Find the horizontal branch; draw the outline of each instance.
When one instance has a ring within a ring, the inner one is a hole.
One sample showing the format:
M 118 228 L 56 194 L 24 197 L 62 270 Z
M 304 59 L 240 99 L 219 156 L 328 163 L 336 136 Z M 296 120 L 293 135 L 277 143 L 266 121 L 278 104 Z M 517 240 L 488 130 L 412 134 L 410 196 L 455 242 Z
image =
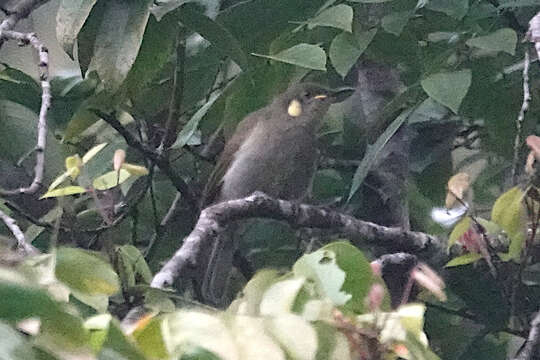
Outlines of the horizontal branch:
M 295 227 L 305 227 L 325 229 L 330 229 L 346 236 L 357 246 L 369 244 L 384 247 L 392 251 L 403 251 L 413 253 L 421 258 L 441 257 L 444 252 L 445 246 L 438 238 L 424 233 L 409 231 L 404 231 L 398 228 L 390 228 L 357 219 L 339 212 L 310 205 L 293 203 L 289 201 L 273 199 L 262 193 L 258 192 L 250 196 L 242 199 L 228 201 L 210 206 L 202 211 L 193 231 L 185 238 L 181 247 L 153 278 L 152 286 L 159 288 L 173 285 L 180 277 L 187 278 L 191 277 L 201 262 L 202 257 L 210 253 L 214 240 L 218 234 L 224 231 L 226 225 L 234 221 L 251 218 L 268 218 L 284 221 Z

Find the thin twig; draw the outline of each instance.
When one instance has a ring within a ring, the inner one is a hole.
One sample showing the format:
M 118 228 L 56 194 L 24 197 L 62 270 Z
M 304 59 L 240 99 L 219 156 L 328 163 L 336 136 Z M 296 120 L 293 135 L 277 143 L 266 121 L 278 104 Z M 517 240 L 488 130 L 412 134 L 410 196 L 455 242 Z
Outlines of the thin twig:
M 524 55 L 523 82 L 523 102 L 516 121 L 516 133 L 514 143 L 514 150 L 512 168 L 512 182 L 514 185 L 517 184 L 518 178 L 518 174 L 517 172 L 519 160 L 519 156 L 523 124 L 525 115 L 529 108 L 529 104 L 531 100 L 531 96 L 529 86 L 529 74 L 528 76 L 530 61 L 529 55 L 529 51 L 530 50 L 526 49 Z
M 17 240 L 17 252 L 22 255 L 25 256 L 31 255 L 35 255 L 40 253 L 38 249 L 31 245 L 27 242 L 24 234 L 14 219 L 5 213 L 0 209 L 0 218 L 5 224 Z
M 40 110 L 38 120 L 38 130 L 37 143 L 34 149 L 36 156 L 36 162 L 34 168 L 34 178 L 32 182 L 29 186 L 11 190 L 4 190 L 0 189 L 0 196 L 8 196 L 20 194 L 32 194 L 38 191 L 41 187 L 44 175 L 45 159 L 45 153 L 47 133 L 47 115 L 51 102 L 51 88 L 49 80 L 48 59 L 48 50 L 41 42 L 34 33 L 22 33 L 4 29 L 6 23 L 10 18 L 9 16 L 0 26 L 0 40 L 16 40 L 23 45 L 31 45 L 37 52 L 39 57 L 39 61 L 38 65 L 40 74 L 39 76 L 42 90 L 42 97 Z
M 538 312 L 534 319 L 531 322 L 531 326 L 528 337 L 526 341 L 519 352 L 512 360 L 531 360 L 540 358 L 540 312 Z

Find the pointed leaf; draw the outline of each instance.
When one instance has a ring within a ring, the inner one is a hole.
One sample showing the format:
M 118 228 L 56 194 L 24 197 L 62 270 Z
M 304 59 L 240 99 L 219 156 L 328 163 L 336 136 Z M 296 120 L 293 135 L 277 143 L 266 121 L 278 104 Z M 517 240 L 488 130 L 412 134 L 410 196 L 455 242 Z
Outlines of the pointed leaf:
M 291 312 L 295 301 L 298 294 L 305 282 L 305 278 L 300 277 L 293 279 L 280 281 L 272 285 L 264 294 L 260 304 L 260 313 L 263 315 L 277 315 Z
M 280 52 L 274 55 L 264 55 L 252 53 L 252 55 L 270 59 L 306 68 L 317 70 L 326 71 L 326 55 L 324 51 L 320 46 L 302 43 Z
M 330 7 L 323 11 L 315 17 L 307 21 L 310 29 L 317 26 L 326 26 L 341 29 L 350 33 L 352 32 L 353 9 L 347 5 L 342 4 Z
M 336 71 L 343 77 L 345 77 L 349 71 L 369 45 L 377 32 L 376 28 L 371 30 L 357 34 L 352 34 L 345 32 L 336 36 L 331 43 L 329 51 L 329 56 Z
M 471 217 L 465 217 L 460 221 L 456 224 L 449 237 L 448 243 L 448 247 L 452 246 L 454 244 L 468 231 L 471 226 L 472 222 L 470 218 Z
M 466 44 L 471 47 L 474 47 L 490 51 L 500 51 L 505 52 L 511 55 L 515 55 L 515 51 L 517 42 L 517 36 L 516 32 L 512 29 L 508 28 L 504 28 L 496 31 L 490 34 L 485 36 L 481 36 L 477 37 L 467 40 Z
M 395 35 L 400 36 L 403 30 L 408 23 L 410 18 L 415 13 L 412 11 L 406 11 L 402 12 L 394 12 L 387 15 L 382 18 L 381 23 L 382 28 L 387 32 Z
M 73 59 L 73 48 L 78 35 L 93 7 L 97 0 L 61 0 L 56 17 L 56 37 L 66 53 Z
M 459 71 L 447 73 L 440 73 L 434 74 L 421 81 L 422 88 L 431 98 L 451 109 L 456 115 L 462 102 L 471 84 L 471 71 L 467 69 Z
M 482 254 L 478 253 L 467 253 L 463 255 L 455 258 L 449 261 L 445 266 L 446 267 L 452 267 L 465 265 L 476 262 L 478 260 L 482 258 Z
M 469 0 L 431 0 L 426 4 L 426 8 L 431 10 L 445 13 L 445 14 L 458 20 L 461 20 L 467 13 L 469 9 Z
M 358 167 L 355 173 L 352 181 L 351 188 L 347 201 L 350 201 L 360 187 L 372 166 L 375 162 L 379 154 L 385 145 L 405 121 L 408 119 L 414 108 L 411 108 L 401 113 L 387 128 L 376 141 L 373 145 L 369 146 L 360 165 Z
M 511 259 L 518 260 L 520 256 L 525 238 L 526 230 L 526 222 L 525 209 L 523 204 L 524 192 L 518 187 L 514 187 L 503 194 L 497 199 L 492 209 L 492 220 L 496 223 L 508 234 L 510 241 L 509 251 L 505 259 Z
M 131 175 L 127 170 L 121 169 L 120 172 L 111 171 L 93 180 L 93 187 L 98 190 L 105 190 L 110 189 L 122 183 L 128 179 Z
M 101 151 L 106 145 L 107 147 L 107 143 L 102 143 L 93 147 L 88 151 L 85 154 L 82 159 L 83 164 L 85 164 Z
M 149 171 L 146 167 L 129 163 L 126 163 L 122 164 L 121 169 L 123 169 L 130 173 L 131 175 L 138 176 L 144 176 L 149 174 Z
M 70 195 L 79 194 L 87 192 L 88 191 L 84 188 L 80 186 L 67 186 L 69 187 L 58 188 L 54 190 L 49 191 L 40 197 L 40 199 L 54 197 L 65 196 Z

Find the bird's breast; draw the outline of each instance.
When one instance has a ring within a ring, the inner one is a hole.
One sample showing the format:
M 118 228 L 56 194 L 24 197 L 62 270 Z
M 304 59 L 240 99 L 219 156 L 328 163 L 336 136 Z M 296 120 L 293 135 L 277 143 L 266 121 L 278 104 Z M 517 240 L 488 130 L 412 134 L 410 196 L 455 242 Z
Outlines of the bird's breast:
M 237 151 L 231 165 L 224 176 L 221 194 L 221 200 L 233 199 L 247 196 L 256 191 L 262 191 L 271 196 L 285 198 L 298 198 L 302 196 L 309 184 L 314 168 L 316 157 L 316 150 L 314 146 L 314 136 L 301 129 L 292 128 L 288 129 L 269 128 L 262 124 L 258 124 Z

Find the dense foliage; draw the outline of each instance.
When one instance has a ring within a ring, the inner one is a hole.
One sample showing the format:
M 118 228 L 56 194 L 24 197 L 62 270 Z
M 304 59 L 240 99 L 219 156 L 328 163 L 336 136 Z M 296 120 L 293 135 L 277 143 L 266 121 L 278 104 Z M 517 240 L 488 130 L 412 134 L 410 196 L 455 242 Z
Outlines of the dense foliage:
M 349 359 L 504 359 L 514 356 L 527 334 L 540 301 L 536 231 L 540 215 L 534 160 L 540 161 L 538 142 L 533 138 L 525 145 L 526 135 L 538 133 L 539 61 L 525 32 L 540 5 L 528 0 L 248 0 L 54 0 L 32 11 L 36 33 L 50 50 L 51 79 L 36 79 L 34 58 L 8 41 L 1 46 L 0 97 L 0 187 L 13 190 L 33 182 L 34 156 L 44 81 L 50 80 L 52 104 L 47 115 L 48 129 L 43 187 L 37 194 L 0 195 L 0 209 L 4 223 L 16 220 L 25 242 L 41 252 L 37 256 L 15 251 L 13 227 L 1 227 L 2 251 L 0 273 L 0 359 Z M 390 249 L 352 246 L 345 238 L 293 229 L 280 222 L 264 220 L 251 223 L 243 238 L 241 255 L 257 273 L 250 280 L 242 270 L 236 273 L 232 291 L 241 293 L 225 312 L 200 305 L 192 289 L 160 289 L 149 287 L 153 276 L 180 246 L 197 221 L 199 197 L 223 142 L 246 115 L 263 106 L 294 81 L 316 81 L 333 88 L 349 86 L 357 90 L 348 100 L 332 106 L 320 131 L 321 163 L 314 179 L 311 202 L 387 226 L 397 225 L 387 215 L 398 210 L 399 224 L 446 240 L 452 251 L 435 259 L 418 258 L 443 274 L 448 300 L 444 302 L 439 277 L 415 265 L 401 298 L 416 301 L 395 308 L 373 260 Z M 398 170 L 397 194 L 373 181 L 375 169 Z M 143 304 L 146 310 L 132 322 L 120 323 L 129 310 Z M 36 20 L 55 17 L 55 40 Z M 433 208 L 444 206 L 459 212 L 454 218 L 442 209 L 444 220 L 430 215 Z M 405 154 L 405 161 L 393 161 L 387 169 L 382 161 L 394 153 Z M 407 125 L 406 145 L 391 143 Z M 5 18 L 18 8 L 7 1 Z M 525 156 L 530 149 L 528 176 L 525 172 Z M 414 279 L 439 298 L 411 283 Z

